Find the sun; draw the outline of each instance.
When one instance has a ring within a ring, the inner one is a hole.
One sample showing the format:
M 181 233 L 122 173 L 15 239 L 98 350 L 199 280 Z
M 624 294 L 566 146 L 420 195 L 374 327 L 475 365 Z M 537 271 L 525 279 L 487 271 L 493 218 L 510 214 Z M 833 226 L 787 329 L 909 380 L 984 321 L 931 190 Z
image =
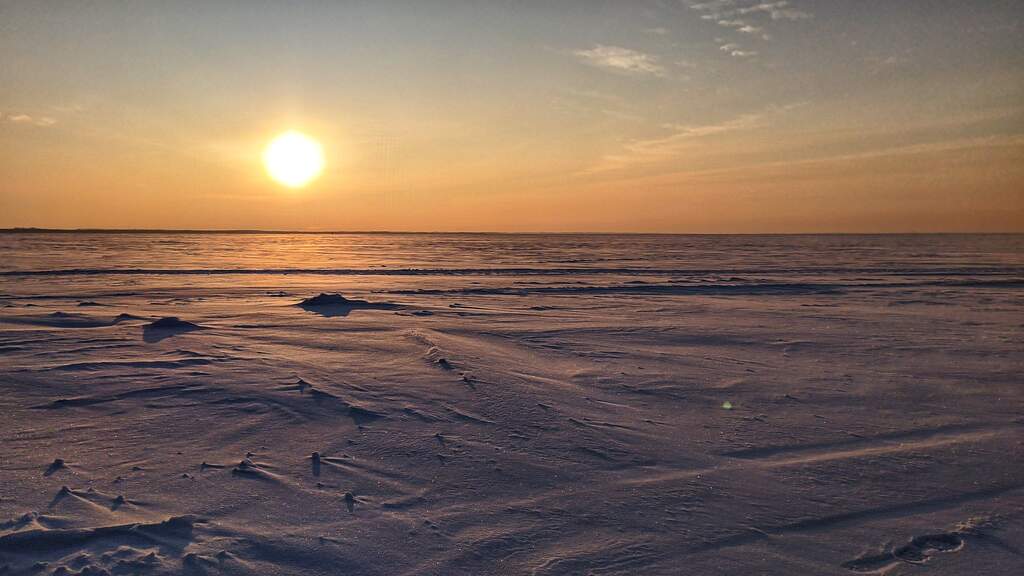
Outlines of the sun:
M 315 139 L 296 131 L 289 131 L 276 136 L 264 149 L 262 159 L 265 168 L 270 177 L 279 183 L 290 188 L 300 188 L 308 184 L 319 176 L 324 167 L 324 158 L 322 146 Z

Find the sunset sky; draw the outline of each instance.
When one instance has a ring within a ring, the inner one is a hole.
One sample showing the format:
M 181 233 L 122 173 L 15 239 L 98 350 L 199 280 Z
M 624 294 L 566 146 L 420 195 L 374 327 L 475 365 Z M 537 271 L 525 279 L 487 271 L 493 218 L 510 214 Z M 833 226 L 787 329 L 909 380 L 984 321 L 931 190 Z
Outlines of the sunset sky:
M 509 2 L 74 2 L 0 0 L 0 227 L 227 228 L 346 230 L 761 232 L 930 231 L 1024 231 L 1024 2 L 941 0 L 713 0 Z M 290 129 L 310 135 L 323 146 L 324 174 L 304 188 L 290 189 L 267 177 L 260 154 L 272 137 Z

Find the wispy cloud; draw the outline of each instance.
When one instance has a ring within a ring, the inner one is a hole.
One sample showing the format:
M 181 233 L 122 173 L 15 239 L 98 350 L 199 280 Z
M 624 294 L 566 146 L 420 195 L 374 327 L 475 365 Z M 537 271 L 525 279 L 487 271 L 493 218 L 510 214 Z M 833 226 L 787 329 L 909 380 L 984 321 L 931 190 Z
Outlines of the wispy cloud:
M 678 156 L 699 139 L 731 132 L 756 128 L 762 125 L 763 114 L 746 114 L 719 123 L 700 125 L 678 124 L 666 124 L 661 127 L 669 133 L 657 138 L 634 140 L 624 145 L 621 152 L 605 156 L 598 164 L 590 168 L 586 173 L 601 173 L 663 162 Z
M 673 132 L 669 137 L 653 141 L 649 141 L 645 147 L 649 147 L 650 142 L 663 142 L 669 140 L 687 139 L 695 137 L 701 137 L 752 128 L 759 126 L 764 115 L 757 112 L 757 114 L 746 114 L 720 123 L 703 125 L 675 124 L 666 124 L 662 127 Z
M 706 139 L 727 134 L 755 130 L 768 126 L 777 118 L 794 110 L 805 106 L 808 102 L 797 102 L 784 105 L 772 105 L 755 112 L 743 114 L 716 123 L 700 124 L 668 123 L 660 127 L 668 133 L 659 137 L 634 140 L 624 144 L 620 152 L 604 156 L 598 163 L 583 173 L 588 174 L 597 174 L 668 162 L 686 156 L 707 145 Z
M 897 145 L 856 152 L 825 154 L 815 156 L 774 161 L 766 161 L 742 163 L 720 168 L 689 170 L 679 170 L 644 178 L 648 182 L 659 179 L 671 179 L 685 176 L 694 177 L 709 177 L 733 175 L 746 179 L 760 179 L 776 177 L 791 174 L 794 169 L 833 164 L 834 165 L 906 156 L 934 155 L 984 150 L 1017 149 L 1024 147 L 1024 136 L 1016 135 L 992 135 L 986 136 L 957 138 L 942 141 Z
M 689 4 L 690 8 L 697 11 L 706 12 L 700 18 L 707 20 L 721 20 L 740 15 L 764 14 L 769 16 L 772 20 L 805 20 L 813 18 L 812 14 L 794 7 L 789 0 L 781 0 L 769 2 L 741 2 L 737 0 L 714 0 L 701 2 L 693 2 Z
M 750 50 L 744 49 L 739 43 L 725 41 L 724 39 L 716 39 L 719 43 L 719 50 L 726 53 L 735 58 L 751 58 L 757 56 L 758 52 L 755 50 Z
M 750 6 L 737 8 L 736 13 L 741 14 L 764 13 L 769 14 L 772 20 L 804 20 L 813 18 L 812 14 L 791 7 L 790 1 L 764 2 Z
M 55 125 L 57 120 L 48 116 L 33 116 L 22 113 L 4 113 L 0 112 L 0 123 L 6 123 L 35 126 L 40 127 L 49 127 Z
M 706 0 L 708 1 L 696 2 L 690 2 L 690 8 L 700 11 L 708 11 L 714 13 L 729 9 L 736 4 L 736 0 Z
M 589 49 L 573 51 L 573 54 L 583 62 L 592 66 L 626 74 L 661 76 L 665 76 L 665 69 L 660 65 L 656 56 L 623 47 L 598 44 Z
M 782 0 L 767 2 L 752 2 L 748 0 L 711 0 L 700 2 L 689 2 L 689 8 L 701 12 L 701 19 L 744 35 L 755 36 L 769 42 L 773 37 L 766 29 L 766 25 L 772 21 L 788 20 L 793 21 L 812 19 L 814 15 L 794 7 L 789 0 Z M 757 51 L 744 49 L 722 50 L 735 57 L 750 57 L 756 55 Z

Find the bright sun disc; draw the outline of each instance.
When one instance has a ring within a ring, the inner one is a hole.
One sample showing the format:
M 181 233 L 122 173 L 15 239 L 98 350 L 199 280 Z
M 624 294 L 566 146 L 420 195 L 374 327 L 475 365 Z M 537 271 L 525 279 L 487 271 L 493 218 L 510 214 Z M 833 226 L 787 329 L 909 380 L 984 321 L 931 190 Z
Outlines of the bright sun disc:
M 263 153 L 263 163 L 269 175 L 276 181 L 290 188 L 298 188 L 304 186 L 316 178 L 322 172 L 324 165 L 324 159 L 322 147 L 317 141 L 301 133 L 294 131 L 289 131 L 275 137 L 267 146 Z

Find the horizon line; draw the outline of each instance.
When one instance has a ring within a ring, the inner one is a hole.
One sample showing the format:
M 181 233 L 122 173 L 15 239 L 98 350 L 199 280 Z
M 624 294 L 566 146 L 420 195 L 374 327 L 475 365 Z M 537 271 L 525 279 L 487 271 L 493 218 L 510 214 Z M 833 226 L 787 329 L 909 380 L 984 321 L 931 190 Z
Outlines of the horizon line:
M 650 232 L 628 231 L 615 232 L 609 231 L 460 231 L 431 230 L 415 231 L 391 230 L 300 230 L 247 228 L 233 229 L 199 228 L 57 228 L 31 227 L 9 227 L 0 229 L 0 234 L 35 233 L 59 234 L 64 233 L 147 234 L 265 234 L 281 235 L 290 234 L 315 235 L 354 235 L 361 234 L 404 235 L 442 234 L 457 235 L 649 235 L 676 236 L 787 236 L 834 235 L 839 236 L 892 235 L 1022 235 L 1024 231 L 912 231 L 860 232 L 844 231 L 822 232 Z

